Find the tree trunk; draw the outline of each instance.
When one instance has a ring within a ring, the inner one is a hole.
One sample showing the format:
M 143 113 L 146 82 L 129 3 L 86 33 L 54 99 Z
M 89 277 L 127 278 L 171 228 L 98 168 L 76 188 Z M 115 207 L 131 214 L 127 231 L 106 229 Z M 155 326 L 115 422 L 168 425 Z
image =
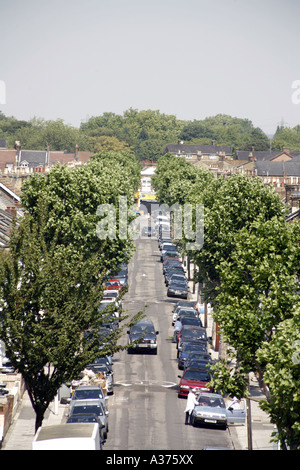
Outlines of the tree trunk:
M 35 410 L 36 415 L 35 426 L 35 434 L 39 428 L 40 426 L 41 428 L 42 424 L 44 417 L 44 411 L 40 410 Z

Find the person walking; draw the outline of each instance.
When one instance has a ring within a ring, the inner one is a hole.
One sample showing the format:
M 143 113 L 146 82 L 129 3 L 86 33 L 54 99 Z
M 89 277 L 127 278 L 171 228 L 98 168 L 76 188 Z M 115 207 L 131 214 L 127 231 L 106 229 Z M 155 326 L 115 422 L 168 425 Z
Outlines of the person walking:
M 185 409 L 185 425 L 186 425 L 190 424 L 190 420 L 191 414 L 196 404 L 197 406 L 198 402 L 195 395 L 196 389 L 192 389 L 190 386 L 189 392 L 187 397 L 187 401 Z
M 182 324 L 180 320 L 178 319 L 177 319 L 174 325 L 174 326 L 173 343 L 177 343 L 177 334 L 181 331 L 182 327 Z

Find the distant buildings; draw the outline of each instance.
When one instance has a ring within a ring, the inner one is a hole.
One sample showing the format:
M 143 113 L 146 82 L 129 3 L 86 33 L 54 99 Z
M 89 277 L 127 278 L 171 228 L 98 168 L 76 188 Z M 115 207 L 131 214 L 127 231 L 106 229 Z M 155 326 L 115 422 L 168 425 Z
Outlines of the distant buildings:
M 178 144 L 169 144 L 165 146 L 163 153 L 171 153 L 177 156 L 183 157 L 188 161 L 197 166 L 202 166 L 214 173 L 216 177 L 225 177 L 237 173 L 245 174 L 250 177 L 258 176 L 263 180 L 265 184 L 272 186 L 274 189 L 287 204 L 291 212 L 291 220 L 294 213 L 299 219 L 300 187 L 300 152 L 292 152 L 287 148 L 283 148 L 282 151 L 255 151 L 254 147 L 249 151 L 237 151 L 233 153 L 231 148 L 227 146 L 217 145 L 191 145 L 178 142 Z

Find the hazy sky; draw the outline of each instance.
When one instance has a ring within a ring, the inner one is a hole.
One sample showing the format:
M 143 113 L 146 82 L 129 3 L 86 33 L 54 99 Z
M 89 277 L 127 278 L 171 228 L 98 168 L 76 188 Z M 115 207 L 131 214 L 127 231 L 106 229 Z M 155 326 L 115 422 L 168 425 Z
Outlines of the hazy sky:
M 300 124 L 300 105 L 292 102 L 293 82 L 300 79 L 300 0 L 31 0 L 0 0 L 0 84 L 5 87 L 6 97 L 0 108 L 6 115 L 27 120 L 36 117 L 52 120 L 60 119 L 77 127 L 89 117 L 109 112 L 120 114 L 131 107 L 139 110 L 152 109 L 186 120 L 202 119 L 221 113 L 248 119 L 267 133 L 273 133 L 281 122 L 290 127 Z

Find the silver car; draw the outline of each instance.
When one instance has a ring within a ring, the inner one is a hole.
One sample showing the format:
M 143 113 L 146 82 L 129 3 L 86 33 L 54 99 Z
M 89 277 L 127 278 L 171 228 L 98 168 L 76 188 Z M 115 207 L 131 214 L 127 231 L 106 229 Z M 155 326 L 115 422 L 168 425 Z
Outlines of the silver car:
M 105 393 L 100 385 L 80 385 L 76 387 L 72 397 L 70 401 L 70 410 L 76 403 L 80 402 L 85 401 L 85 402 L 98 400 L 102 404 L 105 410 L 107 410 L 107 405 L 108 397 Z
M 214 425 L 226 429 L 228 424 L 239 423 L 245 423 L 245 409 L 242 408 L 238 409 L 226 408 L 225 402 L 222 395 L 215 393 L 207 392 L 209 393 L 200 392 L 196 397 L 199 404 L 195 406 L 193 412 L 192 410 L 190 421 L 193 426 L 200 424 Z
M 80 414 L 96 414 L 99 418 L 103 427 L 103 435 L 104 439 L 107 439 L 108 427 L 108 419 L 109 411 L 105 410 L 102 403 L 98 400 L 80 400 L 71 405 L 70 413 L 69 417 Z

